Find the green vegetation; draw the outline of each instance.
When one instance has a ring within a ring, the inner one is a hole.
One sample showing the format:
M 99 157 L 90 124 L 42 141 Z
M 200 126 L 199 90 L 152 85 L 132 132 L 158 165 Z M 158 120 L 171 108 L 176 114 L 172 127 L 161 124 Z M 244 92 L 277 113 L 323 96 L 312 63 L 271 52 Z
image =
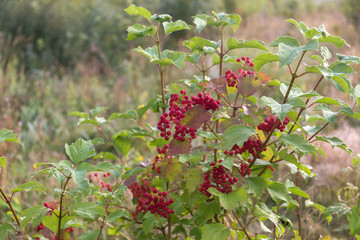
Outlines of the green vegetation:
M 173 23 L 165 15 L 149 18 L 147 11 L 128 6 L 128 1 L 73 0 L 69 1 L 34 0 L 14 1 L 0 0 L 0 124 L 1 210 L 0 225 L 0 239 L 13 238 L 16 232 L 36 238 L 36 230 L 49 240 L 60 235 L 65 239 L 189 239 L 293 239 L 320 239 L 327 236 L 337 239 L 350 239 L 360 233 L 358 218 L 359 207 L 358 146 L 356 139 L 347 139 L 347 131 L 355 135 L 359 120 L 359 59 L 351 56 L 359 53 L 358 13 L 360 4 L 351 0 L 323 2 L 284 0 L 262 1 L 217 1 L 130 1 L 154 13 L 171 14 Z M 175 136 L 173 127 L 167 141 L 167 128 L 161 130 L 158 123 L 164 113 L 181 106 L 175 99 L 177 93 L 181 97 L 189 96 L 214 98 L 215 105 L 209 105 L 203 100 L 192 100 L 184 116 L 176 115 L 191 135 L 191 129 L 197 129 L 191 152 L 187 142 Z M 145 192 L 173 203 L 158 207 L 150 197 L 148 205 L 165 212 L 153 215 L 141 209 Z M 227 183 L 217 190 L 201 183 L 211 179 L 215 182 L 223 175 L 212 175 L 208 169 L 228 172 Z M 239 69 L 239 61 L 249 75 L 235 84 L 219 78 Z M 259 140 L 262 148 L 249 147 L 242 153 L 241 146 L 246 143 L 253 145 Z M 211 18 L 213 9 L 220 14 Z M 332 146 L 343 151 L 333 153 Z M 223 189 L 233 189 L 227 195 Z M 309 28 L 299 24 L 302 20 Z M 31 175 L 39 171 L 44 174 Z

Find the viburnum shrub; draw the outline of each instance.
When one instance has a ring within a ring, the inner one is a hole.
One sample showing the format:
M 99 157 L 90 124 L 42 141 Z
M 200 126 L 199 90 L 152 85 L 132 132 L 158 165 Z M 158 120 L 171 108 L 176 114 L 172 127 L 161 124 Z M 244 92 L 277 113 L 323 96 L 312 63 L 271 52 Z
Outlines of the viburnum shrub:
M 128 41 L 147 36 L 155 45 L 145 48 L 137 47 L 134 51 L 145 56 L 156 66 L 159 73 L 159 91 L 143 106 L 121 113 L 113 113 L 107 118 L 99 116 L 108 108 L 99 106 L 88 113 L 75 112 L 71 114 L 79 117 L 79 124 L 90 124 L 96 127 L 100 136 L 90 140 L 80 139 L 64 148 L 69 159 L 58 162 L 37 163 L 39 171 L 31 176 L 41 179 L 41 174 L 55 182 L 58 187 L 52 188 L 30 180 L 7 193 L 1 188 L 1 198 L 7 206 L 13 218 L 0 226 L 0 239 L 15 235 L 29 239 L 209 239 L 215 240 L 238 239 L 305 239 L 312 230 L 305 226 L 302 211 L 307 208 L 316 208 L 331 225 L 332 214 L 346 215 L 349 222 L 349 236 L 360 238 L 360 227 L 358 219 L 360 203 L 351 207 L 342 203 L 327 208 L 312 201 L 307 193 L 300 188 L 301 184 L 314 177 L 311 167 L 303 161 L 305 155 L 327 155 L 316 143 L 322 141 L 352 153 L 343 141 L 334 136 L 324 136 L 323 129 L 333 127 L 337 118 L 351 117 L 359 120 L 360 85 L 352 86 L 348 76 L 354 72 L 350 64 L 360 64 L 360 58 L 338 54 L 332 55 L 328 47 L 349 47 L 341 37 L 332 35 L 325 30 L 324 26 L 308 28 L 304 23 L 289 19 L 289 23 L 299 30 L 302 40 L 289 36 L 280 36 L 268 45 L 258 40 L 243 40 L 233 37 L 226 39 L 232 30 L 236 32 L 242 21 L 239 15 L 213 12 L 212 16 L 202 14 L 194 16 L 195 31 L 192 37 L 184 42 L 185 52 L 164 49 L 164 40 L 174 32 L 194 28 L 181 20 L 173 21 L 169 14 L 152 14 L 144 8 L 131 5 L 125 10 L 129 15 L 141 15 L 147 23 L 128 26 Z M 39 191 L 44 201 L 26 209 L 13 208 L 13 196 L 22 191 Z M 117 119 L 132 122 L 132 126 L 109 136 L 105 126 Z M 187 79 L 168 79 L 167 71 L 172 66 L 189 72 L 197 71 L 196 75 Z M 322 84 L 332 85 L 345 101 L 322 95 L 317 91 Z M 136 152 L 139 145 L 147 147 L 149 159 L 140 163 L 133 160 L 133 156 L 128 155 L 129 151 Z M 17 141 L 13 132 L 5 129 L 0 132 L 0 141 Z M 197 36 L 206 28 L 210 28 L 218 34 L 213 40 Z M 151 122 L 144 114 L 156 116 L 158 122 Z M 6 160 L 3 156 L 0 160 L 1 167 L 5 168 Z M 265 68 L 266 73 L 260 71 L 266 64 L 271 64 L 272 68 Z M 278 75 L 279 69 L 287 69 L 287 73 Z M 291 176 L 286 180 L 280 175 Z

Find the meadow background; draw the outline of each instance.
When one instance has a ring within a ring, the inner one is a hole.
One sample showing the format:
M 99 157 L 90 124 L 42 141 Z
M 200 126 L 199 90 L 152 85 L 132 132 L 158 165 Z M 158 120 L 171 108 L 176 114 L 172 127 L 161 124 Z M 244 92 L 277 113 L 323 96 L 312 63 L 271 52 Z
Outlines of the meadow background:
M 343 47 L 341 54 L 360 56 L 360 0 L 241 0 L 144 0 L 140 1 L 120 0 L 0 0 L 0 128 L 14 129 L 23 145 L 7 144 L 0 144 L 0 156 L 6 156 L 9 162 L 7 170 L 1 169 L 0 184 L 6 190 L 25 182 L 35 170 L 34 166 L 35 162 L 57 161 L 65 159 L 64 144 L 74 142 L 78 137 L 88 138 L 99 134 L 96 129 L 85 125 L 77 127 L 77 117 L 69 114 L 74 111 L 86 112 L 98 106 L 105 106 L 109 108 L 108 113 L 125 111 L 146 103 L 159 88 L 157 84 L 157 70 L 148 64 L 148 60 L 130 50 L 138 45 L 149 46 L 144 40 L 126 41 L 126 28 L 134 21 L 122 10 L 133 3 L 147 8 L 153 13 L 169 13 L 175 20 L 180 18 L 192 25 L 191 16 L 200 13 L 211 14 L 211 11 L 239 14 L 243 20 L 240 29 L 236 34 L 237 38 L 246 40 L 259 39 L 269 44 L 279 35 L 299 36 L 295 28 L 284 20 L 291 18 L 302 21 L 309 26 L 317 26 L 324 25 L 331 34 L 342 36 L 352 48 Z M 357 173 L 346 168 L 351 165 L 352 157 L 342 150 L 333 150 L 329 145 L 324 145 L 328 158 L 311 159 L 318 178 L 303 184 L 313 200 L 327 206 L 339 201 L 340 189 L 346 186 L 357 188 L 359 181 Z M 349 228 L 344 218 L 334 218 L 330 227 L 309 209 L 304 218 L 309 230 L 306 240 L 320 234 L 341 237 Z M 358 122 L 341 119 L 332 131 L 326 134 L 339 137 L 356 153 L 360 153 L 360 130 Z M 134 139 L 127 161 L 134 166 L 150 159 L 152 154 L 141 141 Z M 181 31 L 166 41 L 166 47 L 173 49 L 184 49 L 181 42 L 195 35 L 195 31 L 185 33 Z M 32 203 L 51 199 L 39 199 L 39 195 L 26 193 L 15 198 L 15 205 L 21 212 L 21 206 L 30 207 Z M 170 83 L 192 78 L 192 73 L 171 69 L 167 78 Z M 113 133 L 128 127 L 129 121 L 119 120 L 104 130 Z M 1 202 L 0 223 L 11 219 L 6 213 L 6 206 Z M 332 96 L 333 89 L 324 83 L 319 92 Z M 284 73 L 265 69 L 274 78 Z M 360 74 L 354 74 L 353 84 L 360 83 Z M 208 29 L 205 34 L 210 38 L 215 33 Z M 148 118 L 155 123 L 155 117 L 150 114 Z M 360 71 L 360 66 L 353 66 L 355 71 Z M 239 56 L 246 55 L 246 52 L 239 52 Z M 47 181 L 49 189 L 52 183 Z M 306 88 L 306 81 L 302 85 Z

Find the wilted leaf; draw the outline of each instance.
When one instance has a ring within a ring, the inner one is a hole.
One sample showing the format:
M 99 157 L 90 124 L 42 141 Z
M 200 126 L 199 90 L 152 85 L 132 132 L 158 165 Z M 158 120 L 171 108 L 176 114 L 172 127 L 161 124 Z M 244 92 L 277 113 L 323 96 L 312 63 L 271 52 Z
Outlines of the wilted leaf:
M 196 105 L 188 110 L 187 111 L 182 121 L 182 124 L 186 126 L 194 129 L 198 129 L 204 122 L 208 122 L 211 118 L 211 114 L 206 111 L 204 107 L 200 105 Z
M 258 80 L 256 80 L 255 75 L 251 74 L 247 74 L 246 77 L 240 76 L 238 79 L 237 87 L 239 92 L 240 92 L 243 97 L 248 97 L 252 95 L 257 92 L 259 85 L 260 87 L 260 81 Z
M 185 138 L 185 141 L 180 141 L 176 139 L 174 139 L 170 142 L 169 146 L 169 150 L 168 155 L 171 156 L 172 156 L 180 154 L 189 154 L 191 149 L 191 143 L 189 139 Z

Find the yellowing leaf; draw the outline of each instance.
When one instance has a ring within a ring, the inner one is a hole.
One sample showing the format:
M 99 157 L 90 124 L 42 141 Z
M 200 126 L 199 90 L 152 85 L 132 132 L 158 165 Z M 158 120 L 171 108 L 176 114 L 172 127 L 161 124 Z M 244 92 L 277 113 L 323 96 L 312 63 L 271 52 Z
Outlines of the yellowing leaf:
M 270 161 L 270 160 L 273 156 L 274 154 L 271 148 L 272 147 L 267 147 L 266 151 L 264 151 L 260 154 L 264 155 L 264 157 L 262 159 L 266 161 Z M 257 128 L 255 129 L 258 135 L 259 136 L 261 141 L 264 141 L 266 138 L 263 132 L 264 131 L 262 131 Z

